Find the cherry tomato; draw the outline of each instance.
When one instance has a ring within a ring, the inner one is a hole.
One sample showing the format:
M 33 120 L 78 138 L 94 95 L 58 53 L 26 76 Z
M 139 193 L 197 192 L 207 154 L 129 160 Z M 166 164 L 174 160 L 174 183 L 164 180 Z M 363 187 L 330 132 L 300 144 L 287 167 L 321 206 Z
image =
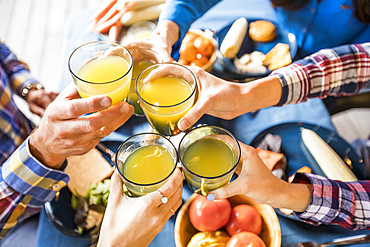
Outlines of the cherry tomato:
M 230 218 L 227 224 L 226 225 L 226 230 L 231 236 L 242 231 L 245 231 L 252 232 L 258 235 L 260 234 L 262 227 L 262 219 L 260 215 L 257 210 L 253 207 L 249 205 L 243 204 L 241 204 L 234 207 L 231 212 Z
M 231 210 L 231 205 L 227 199 L 208 201 L 206 197 L 201 195 L 197 195 L 192 202 L 189 209 L 189 214 L 190 220 L 193 225 L 197 230 L 202 231 L 215 231 L 225 226 L 229 219 Z
M 253 247 L 266 247 L 266 246 L 262 239 L 257 235 L 251 232 L 241 232 L 232 236 L 227 242 L 225 247 L 246 247 L 244 246 Z

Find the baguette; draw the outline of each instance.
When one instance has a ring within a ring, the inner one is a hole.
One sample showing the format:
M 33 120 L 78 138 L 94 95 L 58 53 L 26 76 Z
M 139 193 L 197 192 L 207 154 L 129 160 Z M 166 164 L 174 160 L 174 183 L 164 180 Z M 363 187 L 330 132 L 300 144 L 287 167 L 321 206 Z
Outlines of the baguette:
M 132 8 L 131 10 L 134 10 L 151 6 L 161 4 L 166 2 L 166 0 L 135 0 L 136 4 Z M 117 9 L 121 9 L 126 5 L 131 2 L 133 2 L 133 0 L 124 0 L 122 1 L 118 1 Z
M 154 5 L 138 9 L 132 10 L 129 11 L 124 14 L 121 19 L 121 23 L 126 26 L 128 26 L 136 22 L 143 21 L 147 21 L 151 20 L 158 19 L 159 16 L 164 6 L 164 4 L 158 4 Z

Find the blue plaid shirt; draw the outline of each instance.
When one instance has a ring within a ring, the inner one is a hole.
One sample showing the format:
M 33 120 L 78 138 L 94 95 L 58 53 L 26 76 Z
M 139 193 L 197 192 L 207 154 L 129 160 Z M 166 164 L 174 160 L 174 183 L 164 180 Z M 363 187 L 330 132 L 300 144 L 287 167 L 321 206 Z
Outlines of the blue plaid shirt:
M 24 219 L 37 213 L 42 209 L 44 202 L 51 201 L 60 189 L 67 184 L 69 177 L 61 171 L 51 169 L 45 166 L 32 156 L 29 150 L 27 137 L 30 133 L 31 129 L 29 120 L 23 115 L 17 107 L 13 99 L 14 93 L 20 95 L 22 88 L 28 83 L 37 83 L 37 80 L 32 77 L 24 64 L 17 59 L 4 43 L 0 42 L 0 165 L 1 163 L 0 176 L 0 237 L 5 237 L 8 230 Z

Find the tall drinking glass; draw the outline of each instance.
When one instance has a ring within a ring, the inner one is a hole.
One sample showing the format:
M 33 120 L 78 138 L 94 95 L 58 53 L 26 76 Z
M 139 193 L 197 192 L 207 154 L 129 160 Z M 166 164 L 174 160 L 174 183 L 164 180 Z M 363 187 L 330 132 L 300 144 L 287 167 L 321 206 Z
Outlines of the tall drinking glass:
M 156 190 L 166 183 L 175 170 L 177 165 L 178 158 L 176 149 L 172 143 L 165 137 L 156 133 L 141 133 L 131 137 L 121 144 L 117 151 L 115 164 L 124 184 L 131 196 L 138 197 L 154 191 Z
M 142 108 L 146 117 L 153 128 L 159 133 L 166 136 L 171 136 L 179 134 L 178 122 L 194 104 L 197 85 L 196 77 L 189 69 L 182 65 L 174 63 L 163 63 L 151 66 L 142 72 L 139 76 L 136 82 L 136 90 Z
M 74 82 L 81 97 L 84 98 L 97 95 L 107 95 L 113 100 L 112 104 L 122 101 L 126 98 L 129 92 L 131 80 L 133 61 L 130 53 L 125 48 L 118 44 L 112 42 L 102 41 L 97 41 L 84 44 L 74 50 L 69 58 L 68 64 L 70 72 L 72 75 Z
M 135 84 L 136 80 L 141 72 L 152 65 L 163 62 L 163 61 L 159 54 L 154 51 L 150 49 L 142 48 L 130 48 L 129 51 L 131 53 L 133 60 L 133 69 L 130 90 L 127 98 L 127 102 L 134 106 L 134 114 L 137 116 L 144 116 L 144 112 L 140 106 L 140 102 L 135 89 Z
M 228 130 L 215 126 L 202 126 L 192 130 L 185 135 L 180 142 L 178 150 L 183 173 L 189 186 L 197 193 L 205 195 L 210 191 L 214 190 L 228 184 L 239 162 L 241 153 L 239 144 L 235 137 Z

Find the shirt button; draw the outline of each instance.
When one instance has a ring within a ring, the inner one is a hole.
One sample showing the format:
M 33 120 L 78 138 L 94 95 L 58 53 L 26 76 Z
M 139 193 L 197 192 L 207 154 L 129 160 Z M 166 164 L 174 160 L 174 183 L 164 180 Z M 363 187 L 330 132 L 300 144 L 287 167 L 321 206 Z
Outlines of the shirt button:
M 307 29 L 303 28 L 301 29 L 302 33 L 305 33 L 307 31 L 305 30 Z
M 53 190 L 55 190 L 59 189 L 60 185 L 59 187 L 59 184 L 54 184 L 53 186 Z
M 310 11 L 311 13 L 315 13 L 315 9 L 313 8 L 311 8 Z

